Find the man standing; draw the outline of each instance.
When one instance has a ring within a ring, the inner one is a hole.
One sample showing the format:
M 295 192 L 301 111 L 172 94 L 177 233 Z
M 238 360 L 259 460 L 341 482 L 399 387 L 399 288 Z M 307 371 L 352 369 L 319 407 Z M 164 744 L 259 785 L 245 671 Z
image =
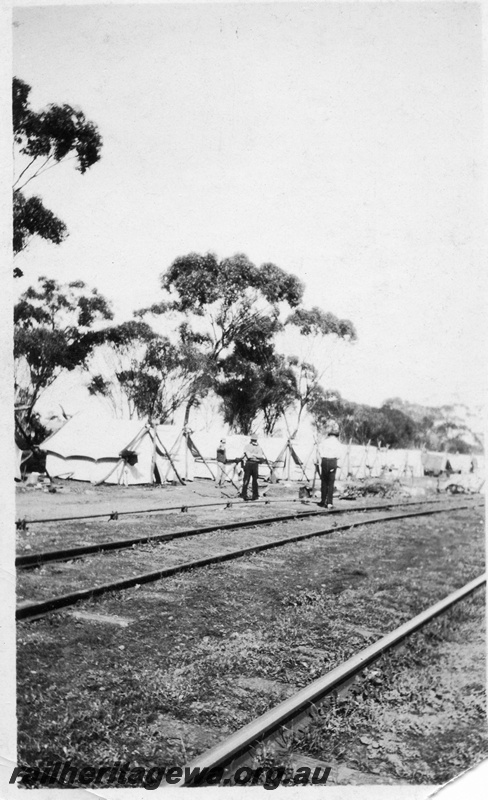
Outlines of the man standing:
M 227 458 L 226 457 L 226 439 L 222 438 L 219 443 L 216 454 L 217 466 L 218 473 L 216 485 L 217 488 L 221 488 L 224 484 L 226 480 L 226 469 L 225 467 Z
M 318 449 L 318 453 L 320 460 L 319 468 L 321 477 L 321 501 L 318 505 L 324 507 L 333 508 L 333 495 L 336 471 L 341 457 L 343 448 L 339 440 L 339 425 L 334 421 L 328 425 L 326 438 L 322 440 Z
M 244 450 L 244 473 L 242 491 L 242 498 L 246 501 L 248 500 L 247 491 L 250 479 L 252 478 L 252 500 L 257 500 L 259 496 L 258 489 L 258 477 L 259 463 L 266 460 L 265 454 L 258 443 L 257 437 L 252 436 L 249 443 Z

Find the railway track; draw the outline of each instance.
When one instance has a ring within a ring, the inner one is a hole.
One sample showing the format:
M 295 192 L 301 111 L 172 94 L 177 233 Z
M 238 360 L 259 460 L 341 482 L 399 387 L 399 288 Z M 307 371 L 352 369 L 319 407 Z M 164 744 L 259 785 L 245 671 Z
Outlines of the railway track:
M 250 781 L 257 782 L 256 765 L 256 752 L 271 745 L 280 731 L 290 732 L 303 730 L 311 716 L 322 703 L 333 695 L 337 697 L 344 693 L 359 674 L 384 655 L 402 644 L 407 638 L 452 607 L 486 585 L 486 574 L 483 574 L 447 596 L 345 661 L 292 696 L 277 705 L 198 757 L 184 769 L 179 786 L 203 786 L 216 784 L 215 773 L 220 777 L 216 780 L 224 785 L 235 783 L 234 779 L 239 770 L 244 771 Z M 206 783 L 206 777 L 211 771 L 214 777 Z M 263 767 L 262 774 L 267 771 Z
M 257 738 L 235 748 L 235 741 L 216 769 L 223 768 L 223 783 L 241 767 L 252 769 L 250 784 L 255 783 L 256 766 L 279 771 L 280 759 L 287 769 L 285 779 L 303 767 L 332 767 L 329 783 L 357 783 L 362 774 L 374 782 L 375 767 L 385 768 L 385 782 L 410 771 L 417 750 L 421 759 L 425 744 L 421 736 L 407 764 L 403 749 L 411 741 L 399 732 L 394 751 L 386 749 L 391 739 L 383 735 L 383 715 L 411 714 L 414 719 L 424 706 L 428 716 L 430 685 L 433 697 L 446 673 L 440 674 L 433 657 L 443 657 L 457 648 L 481 652 L 481 636 L 475 637 L 482 613 L 481 591 L 447 619 L 414 639 L 391 659 L 362 661 L 364 673 L 343 678 L 264 731 L 258 724 L 264 710 L 282 710 L 281 701 L 302 691 L 320 676 L 337 677 L 338 666 L 371 652 L 367 647 L 480 573 L 483 553 L 482 513 L 478 503 L 449 503 L 449 512 L 397 520 L 399 508 L 369 513 L 389 523 L 364 526 L 364 513 L 360 525 L 345 536 L 331 528 L 329 535 L 144 586 L 139 591 L 111 592 L 64 614 L 28 625 L 33 616 L 18 624 L 21 751 L 25 759 L 43 758 L 37 742 L 53 729 L 53 750 L 72 740 L 76 758 L 82 765 L 93 760 L 91 740 L 92 719 L 100 720 L 117 753 L 134 752 L 143 764 L 172 764 L 193 774 L 195 767 L 213 769 L 216 747 L 222 756 L 223 738 L 237 731 L 248 736 L 250 720 Z M 359 512 L 256 527 L 255 533 L 241 529 L 141 547 L 154 560 L 154 572 L 164 551 L 177 564 L 190 559 L 189 545 L 204 555 L 229 538 L 233 546 L 299 533 L 312 535 L 328 523 L 359 523 Z M 49 596 L 60 594 L 60 584 L 51 583 L 51 572 L 70 580 L 87 566 L 83 588 L 99 581 L 92 565 L 112 564 L 112 578 L 137 576 L 129 571 L 141 565 L 135 550 L 95 555 L 67 566 L 47 564 L 35 572 L 20 571 L 19 580 L 35 578 Z M 450 717 L 453 729 L 465 719 L 474 741 L 477 734 L 477 713 L 470 687 L 484 680 L 478 663 L 471 671 L 464 655 L 466 690 L 454 695 L 450 683 L 443 698 L 434 701 L 440 715 L 453 709 L 460 713 Z M 59 701 L 68 696 L 75 714 L 59 718 Z M 445 763 L 432 753 L 436 782 Z M 123 709 L 124 726 L 117 727 L 119 708 Z M 378 752 L 358 738 L 367 735 Z
M 40 599 L 21 603 L 17 607 L 16 616 L 18 620 L 36 619 L 49 613 L 72 605 L 80 601 L 100 596 L 109 592 L 119 591 L 155 581 L 183 572 L 218 563 L 308 539 L 351 529 L 363 525 L 412 517 L 424 516 L 461 509 L 476 507 L 479 503 L 470 502 L 466 503 L 451 502 L 445 505 L 436 504 L 432 507 L 418 510 L 418 503 L 416 510 L 385 514 L 385 506 L 382 506 L 383 513 L 375 513 L 353 518 L 349 515 L 346 522 L 339 524 L 332 518 L 330 525 L 284 537 L 280 535 L 263 540 L 259 540 L 259 535 L 252 533 L 256 540 L 244 547 L 240 546 L 232 548 L 184 561 L 175 561 L 170 565 L 154 570 L 132 574 L 122 578 L 118 577 L 107 582 L 80 588 L 70 592 Z M 311 511 L 300 515 L 285 515 L 274 519 L 248 520 L 243 523 L 230 523 L 224 526 L 220 525 L 211 526 L 204 529 L 193 529 L 146 537 L 141 541 L 146 544 L 164 544 L 164 538 L 192 537 L 215 531 L 221 532 L 233 528 L 271 526 L 276 523 L 280 525 L 287 521 L 304 522 L 313 521 L 313 517 L 330 516 L 330 512 Z M 51 551 L 49 561 L 58 561 L 73 557 L 59 551 Z M 136 546 L 127 540 L 110 544 L 125 548 Z M 148 556 L 152 564 L 156 556 L 151 550 Z M 92 549 L 91 554 L 100 555 L 100 544 L 95 553 Z M 161 554 L 160 560 L 167 560 L 167 554 Z M 101 571 L 105 573 L 107 562 L 103 563 Z M 77 552 L 78 559 L 88 554 Z M 398 504 L 387 504 L 387 508 Z M 110 557 L 107 552 L 104 557 Z
M 100 552 L 126 549 L 142 544 L 163 542 L 191 536 L 196 536 L 218 530 L 234 530 L 277 523 L 322 516 L 333 516 L 353 512 L 368 512 L 376 510 L 383 510 L 399 507 L 419 507 L 443 502 L 438 500 L 417 502 L 412 501 L 394 502 L 364 505 L 358 504 L 326 511 L 311 510 L 301 511 L 262 518 L 253 518 L 246 520 L 226 523 L 218 522 L 206 526 L 186 528 L 174 531 L 120 539 L 113 539 L 89 544 L 17 555 L 15 561 L 15 567 L 22 569 L 32 569 L 49 562 L 62 562 L 85 557 Z M 95 519 L 98 515 L 86 517 L 78 517 L 69 519 Z M 61 521 L 61 519 L 45 520 L 46 523 Z M 137 512 L 123 512 L 145 514 L 147 510 Z M 42 519 L 33 521 L 39 523 Z M 157 511 L 152 508 L 151 513 Z
M 20 530 L 25 525 L 33 525 L 60 522 L 81 521 L 95 519 L 101 519 L 116 520 L 120 517 L 144 514 L 161 514 L 175 512 L 189 512 L 195 509 L 244 507 L 243 499 L 229 499 L 216 502 L 211 502 L 191 504 L 180 504 L 172 506 L 165 506 L 126 510 L 115 510 L 89 514 L 49 518 L 30 519 L 25 515 L 17 520 L 17 525 Z M 316 505 L 316 501 L 305 498 L 290 498 L 268 499 L 264 497 L 252 502 L 252 507 L 276 504 L 295 504 L 306 505 L 311 504 Z M 406 505 L 415 501 L 411 501 L 389 503 L 385 505 Z M 442 500 L 431 500 L 427 502 L 442 502 Z M 350 505 L 353 510 L 355 505 Z
M 244 506 L 244 500 L 234 500 L 230 499 L 224 501 L 190 504 L 182 504 L 171 506 L 150 507 L 143 509 L 119 510 L 90 514 L 48 518 L 30 519 L 26 517 L 19 519 L 18 523 L 22 522 L 28 525 L 37 524 L 59 522 L 77 521 L 106 518 L 111 519 L 118 519 L 119 517 L 138 514 L 146 514 L 172 512 L 187 512 L 194 509 L 221 507 Z M 305 501 L 297 498 L 292 498 L 285 501 L 282 499 L 261 499 L 253 501 L 253 505 L 267 505 L 286 502 L 289 503 L 301 503 Z

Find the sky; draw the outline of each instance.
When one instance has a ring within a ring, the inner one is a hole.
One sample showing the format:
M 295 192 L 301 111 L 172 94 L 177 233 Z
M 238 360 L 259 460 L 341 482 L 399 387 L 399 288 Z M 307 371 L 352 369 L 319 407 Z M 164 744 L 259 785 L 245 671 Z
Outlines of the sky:
M 64 281 L 82 279 L 111 299 L 119 322 L 160 298 L 159 277 L 179 254 L 213 251 L 221 258 L 243 251 L 255 264 L 273 262 L 305 281 L 304 302 L 354 321 L 359 341 L 337 353 L 331 348 L 326 384 L 350 400 L 376 405 L 393 396 L 428 405 L 455 403 L 483 405 L 486 389 L 484 348 L 486 292 L 482 230 L 482 53 L 480 7 L 472 3 L 326 3 L 307 3 L 18 7 L 14 12 L 13 45 L 14 74 L 32 86 L 31 105 L 36 110 L 51 102 L 78 106 L 98 125 L 104 141 L 101 160 L 82 176 L 70 164 L 60 165 L 28 186 L 66 223 L 71 235 L 59 246 L 35 240 L 17 260 L 25 276 L 14 283 L 17 295 L 42 274 Z

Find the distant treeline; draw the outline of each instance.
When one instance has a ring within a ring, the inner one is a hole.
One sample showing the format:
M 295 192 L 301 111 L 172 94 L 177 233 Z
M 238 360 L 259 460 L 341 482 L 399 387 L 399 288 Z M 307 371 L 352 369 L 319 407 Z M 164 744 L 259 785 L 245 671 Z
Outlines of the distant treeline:
M 374 407 L 345 400 L 336 392 L 323 393 L 314 403 L 310 410 L 320 428 L 325 428 L 328 420 L 333 418 L 339 421 L 343 438 L 354 443 L 361 444 L 373 443 L 394 448 L 420 448 L 424 447 L 428 450 L 467 454 L 484 450 L 482 437 L 472 431 L 465 421 L 461 420 L 452 406 L 428 407 L 409 403 L 397 398 L 385 401 L 381 407 Z

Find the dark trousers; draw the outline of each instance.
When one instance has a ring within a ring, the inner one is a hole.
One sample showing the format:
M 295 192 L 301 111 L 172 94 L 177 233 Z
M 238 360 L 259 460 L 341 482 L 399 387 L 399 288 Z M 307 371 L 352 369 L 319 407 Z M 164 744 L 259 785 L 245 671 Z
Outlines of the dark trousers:
M 337 467 L 337 459 L 322 458 L 321 463 L 321 504 L 325 506 L 333 504 L 333 497 L 335 478 Z
M 252 500 L 259 498 L 258 489 L 258 473 L 259 465 L 257 461 L 247 461 L 244 465 L 244 473 L 242 491 L 242 497 L 247 500 L 247 491 L 250 480 L 252 479 Z

